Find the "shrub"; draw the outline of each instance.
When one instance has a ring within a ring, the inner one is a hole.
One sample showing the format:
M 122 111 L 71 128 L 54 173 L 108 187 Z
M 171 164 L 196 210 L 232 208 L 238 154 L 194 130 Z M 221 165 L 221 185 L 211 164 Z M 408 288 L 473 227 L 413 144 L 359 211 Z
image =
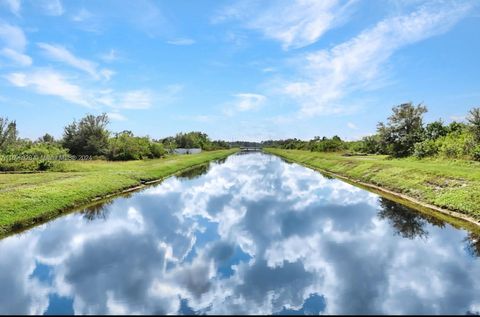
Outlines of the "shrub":
M 422 158 L 437 155 L 438 151 L 438 147 L 437 143 L 433 140 L 429 139 L 426 140 L 422 142 L 414 144 L 414 156 L 418 158 Z
M 472 151 L 472 159 L 476 161 L 480 161 L 480 145 L 477 145 Z
M 436 141 L 438 146 L 438 151 L 439 155 L 448 158 L 471 158 L 473 150 L 475 146 L 475 142 L 472 134 L 465 130 L 463 131 L 449 133 L 447 136 L 440 138 Z
M 159 158 L 165 156 L 166 152 L 166 151 L 162 143 L 155 142 L 151 142 L 149 146 L 150 154 L 150 158 Z

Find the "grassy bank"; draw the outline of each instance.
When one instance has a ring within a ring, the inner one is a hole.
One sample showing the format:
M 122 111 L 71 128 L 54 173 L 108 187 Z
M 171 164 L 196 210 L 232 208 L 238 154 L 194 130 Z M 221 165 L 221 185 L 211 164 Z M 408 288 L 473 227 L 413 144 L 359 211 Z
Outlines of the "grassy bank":
M 293 150 L 284 150 L 271 148 L 264 151 L 280 156 L 291 161 L 319 170 L 330 172 L 360 182 L 377 186 L 382 188 L 414 199 L 420 202 L 428 204 L 444 209 L 459 213 L 480 221 L 480 163 L 467 161 L 426 160 L 419 160 L 411 158 L 405 159 L 389 159 L 385 156 L 345 156 L 335 153 L 328 153 Z
M 26 174 L 0 174 L 0 236 L 17 229 L 30 226 L 54 217 L 67 210 L 88 203 L 93 200 L 126 190 L 140 185 L 146 182 L 164 178 L 187 168 L 214 160 L 224 158 L 237 150 L 220 150 L 191 155 L 173 156 L 162 159 L 122 162 L 90 161 L 76 161 L 63 163 L 60 171 Z

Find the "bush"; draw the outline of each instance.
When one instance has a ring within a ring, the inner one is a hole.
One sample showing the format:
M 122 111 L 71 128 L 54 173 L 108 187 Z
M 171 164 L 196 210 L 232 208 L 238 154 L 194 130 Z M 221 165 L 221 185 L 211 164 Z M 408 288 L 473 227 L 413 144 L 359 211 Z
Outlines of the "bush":
M 109 142 L 110 144 L 109 148 L 108 159 L 113 160 L 136 160 L 148 158 L 158 158 L 164 156 L 166 153 L 163 144 L 157 142 L 153 142 L 147 137 L 135 137 L 131 131 L 124 131 L 116 134 L 115 137 L 111 138 Z
M 480 161 L 480 145 L 477 145 L 472 151 L 472 159 L 476 161 Z
M 38 167 L 36 168 L 40 171 L 45 171 L 53 168 L 54 167 L 54 163 L 51 161 L 46 160 L 42 160 L 38 162 Z
M 150 158 L 159 158 L 165 156 L 166 152 L 166 151 L 162 143 L 155 142 L 151 142 L 149 146 L 150 154 Z
M 54 159 L 68 156 L 69 154 L 67 149 L 63 148 L 59 145 L 52 143 L 35 143 L 30 146 L 26 149 L 20 152 L 22 153 L 20 154 L 37 157 L 41 158 L 50 157 L 50 159 Z
M 447 158 L 471 158 L 474 149 L 476 145 L 472 134 L 466 131 L 461 131 L 457 132 L 449 133 L 447 136 L 440 138 L 436 141 L 438 146 L 438 152 L 440 156 Z
M 418 158 L 422 158 L 437 155 L 438 151 L 438 146 L 434 140 L 428 139 L 422 142 L 414 144 L 414 156 Z

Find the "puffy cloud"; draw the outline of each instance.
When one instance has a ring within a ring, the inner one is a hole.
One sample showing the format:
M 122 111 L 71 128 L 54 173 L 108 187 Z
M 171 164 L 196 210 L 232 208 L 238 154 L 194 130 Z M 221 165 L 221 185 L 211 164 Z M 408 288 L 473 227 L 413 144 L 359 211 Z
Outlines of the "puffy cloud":
M 80 86 L 71 83 L 62 74 L 52 70 L 46 69 L 41 70 L 37 70 L 30 72 L 17 72 L 11 73 L 5 76 L 10 83 L 18 87 L 23 87 L 30 88 L 34 91 L 40 94 L 58 96 L 70 102 L 84 106 L 91 106 L 92 104 Z

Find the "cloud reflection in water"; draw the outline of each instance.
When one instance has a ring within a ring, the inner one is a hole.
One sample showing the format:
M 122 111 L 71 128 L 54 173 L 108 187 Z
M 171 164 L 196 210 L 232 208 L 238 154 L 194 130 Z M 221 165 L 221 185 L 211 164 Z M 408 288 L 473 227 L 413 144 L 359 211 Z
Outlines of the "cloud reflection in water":
M 201 169 L 199 175 L 192 171 L 178 178 L 171 178 L 160 184 L 125 198 L 119 198 L 107 205 L 63 217 L 19 235 L 0 240 L 0 313 L 36 313 L 53 312 L 70 307 L 76 314 L 139 313 L 213 313 L 244 314 L 333 313 L 389 313 L 393 314 L 477 312 L 480 308 L 480 288 L 475 280 L 480 274 L 480 266 L 477 236 L 420 214 L 368 192 L 294 164 L 288 164 L 275 157 L 257 153 L 230 157 L 225 162 Z

